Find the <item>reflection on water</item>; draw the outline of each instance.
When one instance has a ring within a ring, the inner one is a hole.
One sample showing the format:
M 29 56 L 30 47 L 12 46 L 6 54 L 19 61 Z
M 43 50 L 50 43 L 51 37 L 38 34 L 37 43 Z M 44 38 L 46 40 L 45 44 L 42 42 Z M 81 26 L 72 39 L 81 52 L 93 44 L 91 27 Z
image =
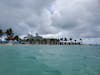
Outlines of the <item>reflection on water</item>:
M 0 46 L 0 75 L 100 75 L 100 46 Z

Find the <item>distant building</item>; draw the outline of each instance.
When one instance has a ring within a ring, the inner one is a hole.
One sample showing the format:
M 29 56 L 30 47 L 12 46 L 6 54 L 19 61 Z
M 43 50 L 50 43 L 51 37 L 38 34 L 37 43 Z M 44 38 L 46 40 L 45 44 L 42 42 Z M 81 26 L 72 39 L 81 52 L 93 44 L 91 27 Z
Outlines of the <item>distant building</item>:
M 21 42 L 24 44 L 38 44 L 42 45 L 43 44 L 47 45 L 47 44 L 51 45 L 55 45 L 60 44 L 60 41 L 58 39 L 52 38 L 43 38 L 43 37 L 38 35 L 38 34 L 37 32 L 35 36 L 31 35 L 33 34 L 28 34 L 25 38 L 24 36 L 24 40 Z
M 14 37 L 12 36 L 8 36 L 8 38 L 6 39 L 10 40 L 14 40 Z

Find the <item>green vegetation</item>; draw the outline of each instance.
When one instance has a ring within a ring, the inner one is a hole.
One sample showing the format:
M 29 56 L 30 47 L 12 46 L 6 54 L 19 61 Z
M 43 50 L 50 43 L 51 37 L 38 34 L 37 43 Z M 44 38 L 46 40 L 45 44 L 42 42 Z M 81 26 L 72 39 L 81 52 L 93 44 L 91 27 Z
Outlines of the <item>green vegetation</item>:
M 2 29 L 0 29 L 0 37 L 2 37 L 3 33 Z
M 0 37 L 4 36 L 2 35 L 4 34 L 8 37 L 4 39 L 9 42 L 10 41 L 16 41 L 21 43 L 19 44 L 43 44 L 48 45 L 46 44 L 53 45 L 78 45 L 82 44 L 82 40 L 80 37 L 79 41 L 80 39 L 79 43 L 76 39 L 74 40 L 73 38 L 69 38 L 69 39 L 65 37 L 66 38 L 59 38 L 61 39 L 53 38 L 43 38 L 43 37 L 38 35 L 38 33 L 36 33 L 36 36 L 34 36 L 31 34 L 29 34 L 22 39 L 17 35 L 14 35 L 14 32 L 12 28 L 7 29 L 5 32 L 1 29 L 0 30 Z

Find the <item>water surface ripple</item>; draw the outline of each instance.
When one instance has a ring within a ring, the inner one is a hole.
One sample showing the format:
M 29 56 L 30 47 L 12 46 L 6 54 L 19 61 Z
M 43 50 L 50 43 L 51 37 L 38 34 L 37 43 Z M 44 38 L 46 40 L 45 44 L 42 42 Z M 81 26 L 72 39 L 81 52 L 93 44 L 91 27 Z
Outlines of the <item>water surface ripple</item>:
M 50 45 L 44 46 L 40 46 L 34 45 L 36 46 L 0 46 L 0 75 L 100 75 L 100 46 L 84 46 L 86 45 L 78 46 L 48 46 Z

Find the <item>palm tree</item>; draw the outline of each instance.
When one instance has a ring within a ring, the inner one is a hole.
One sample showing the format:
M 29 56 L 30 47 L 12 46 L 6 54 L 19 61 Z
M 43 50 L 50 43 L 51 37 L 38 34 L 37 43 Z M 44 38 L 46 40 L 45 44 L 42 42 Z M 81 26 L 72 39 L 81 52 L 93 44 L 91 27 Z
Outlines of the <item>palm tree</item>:
M 72 44 L 72 38 L 68 39 L 71 41 Z
M 64 44 L 67 44 L 67 38 L 65 36 L 64 41 L 65 41 Z
M 0 37 L 2 37 L 3 33 L 2 29 L 0 29 Z
M 63 41 L 62 43 L 63 39 L 64 38 L 60 38 L 60 44 L 63 44 Z
M 64 38 L 64 41 L 67 41 L 67 38 Z
M 12 28 L 8 28 L 10 29 L 7 29 L 5 33 L 8 35 L 6 36 L 13 36 L 14 34 Z
M 82 44 L 82 39 L 80 37 L 80 44 Z
M 73 40 L 75 41 L 75 45 L 77 40 Z
M 60 38 L 60 41 L 63 41 L 63 38 Z
M 18 35 L 17 34 L 14 38 L 14 40 L 15 40 L 19 41 L 20 39 Z

